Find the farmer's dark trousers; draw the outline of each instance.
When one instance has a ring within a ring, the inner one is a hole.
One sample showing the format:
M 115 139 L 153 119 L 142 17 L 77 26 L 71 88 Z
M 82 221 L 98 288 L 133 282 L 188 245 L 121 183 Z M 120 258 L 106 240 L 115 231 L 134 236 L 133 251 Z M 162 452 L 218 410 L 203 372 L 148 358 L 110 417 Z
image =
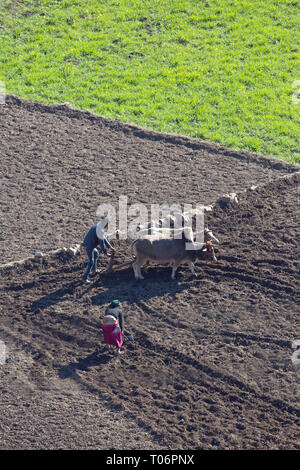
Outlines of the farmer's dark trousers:
M 99 253 L 97 249 L 95 248 L 93 249 L 86 247 L 86 251 L 88 256 L 88 262 L 86 266 L 86 269 L 84 274 L 83 281 L 86 281 L 88 278 L 89 274 L 92 268 L 92 271 L 96 271 L 97 267 L 97 262 L 99 257 Z

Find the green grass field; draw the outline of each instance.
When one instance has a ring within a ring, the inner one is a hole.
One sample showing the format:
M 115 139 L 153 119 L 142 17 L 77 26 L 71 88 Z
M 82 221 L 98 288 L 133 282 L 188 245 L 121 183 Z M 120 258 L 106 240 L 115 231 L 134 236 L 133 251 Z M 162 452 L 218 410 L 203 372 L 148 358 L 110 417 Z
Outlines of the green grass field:
M 138 0 L 130 1 L 120 0 L 4 1 L 0 1 L 0 80 L 5 83 L 6 91 L 22 97 L 47 103 L 68 102 L 81 109 L 88 109 L 99 114 L 161 131 L 183 134 L 215 142 L 237 149 L 247 150 L 284 159 L 291 162 L 300 162 L 299 141 L 300 82 L 300 78 L 299 43 L 299 4 L 294 0 Z

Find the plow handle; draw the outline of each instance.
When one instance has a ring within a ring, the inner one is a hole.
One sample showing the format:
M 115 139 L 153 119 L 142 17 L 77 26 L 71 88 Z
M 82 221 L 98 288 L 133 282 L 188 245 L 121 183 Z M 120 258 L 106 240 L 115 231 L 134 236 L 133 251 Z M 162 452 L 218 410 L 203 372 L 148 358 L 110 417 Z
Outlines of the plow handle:
M 110 258 L 110 262 L 108 268 L 107 267 L 107 272 L 112 272 L 113 268 L 113 264 L 115 255 L 115 251 L 113 251 Z

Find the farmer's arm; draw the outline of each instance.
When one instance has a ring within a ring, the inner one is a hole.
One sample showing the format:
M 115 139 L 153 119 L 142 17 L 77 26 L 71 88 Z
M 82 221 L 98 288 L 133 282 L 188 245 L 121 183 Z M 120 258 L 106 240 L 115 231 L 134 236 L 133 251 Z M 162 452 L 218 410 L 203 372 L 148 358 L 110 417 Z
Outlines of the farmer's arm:
M 113 252 L 114 251 L 115 251 L 113 247 L 110 244 L 105 237 L 103 239 L 99 239 L 99 245 L 100 245 L 102 250 L 104 254 L 107 254 L 107 247 L 111 248 Z
M 107 247 L 110 248 L 111 248 L 112 252 L 115 252 L 115 250 L 105 237 L 102 238 L 104 239 L 99 239 L 99 243 L 104 254 L 110 256 L 107 252 Z
M 105 245 L 113 251 L 115 251 L 113 247 L 109 242 L 105 236 L 103 239 L 104 245 Z
M 106 253 L 107 255 L 107 252 L 104 241 L 103 239 L 99 239 L 99 240 L 98 242 L 101 248 L 105 255 Z

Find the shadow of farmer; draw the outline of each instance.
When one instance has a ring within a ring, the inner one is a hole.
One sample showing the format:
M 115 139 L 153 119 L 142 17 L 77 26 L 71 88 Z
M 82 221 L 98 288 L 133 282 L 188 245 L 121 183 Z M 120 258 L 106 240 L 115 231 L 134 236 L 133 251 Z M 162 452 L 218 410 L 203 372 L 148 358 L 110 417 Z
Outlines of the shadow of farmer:
M 74 281 L 64 285 L 59 289 L 44 296 L 36 300 L 31 303 L 31 311 L 35 312 L 56 304 L 64 300 L 65 297 L 74 293 L 75 289 L 81 284 L 80 281 Z
M 76 362 L 73 362 L 67 365 L 66 365 L 59 369 L 58 374 L 61 379 L 66 379 L 70 378 L 74 379 L 79 378 L 77 374 L 77 370 L 88 371 L 91 367 L 95 367 L 103 365 L 107 363 L 112 359 L 112 355 L 107 352 L 105 346 L 97 348 L 94 352 L 90 354 L 86 357 L 80 359 Z

